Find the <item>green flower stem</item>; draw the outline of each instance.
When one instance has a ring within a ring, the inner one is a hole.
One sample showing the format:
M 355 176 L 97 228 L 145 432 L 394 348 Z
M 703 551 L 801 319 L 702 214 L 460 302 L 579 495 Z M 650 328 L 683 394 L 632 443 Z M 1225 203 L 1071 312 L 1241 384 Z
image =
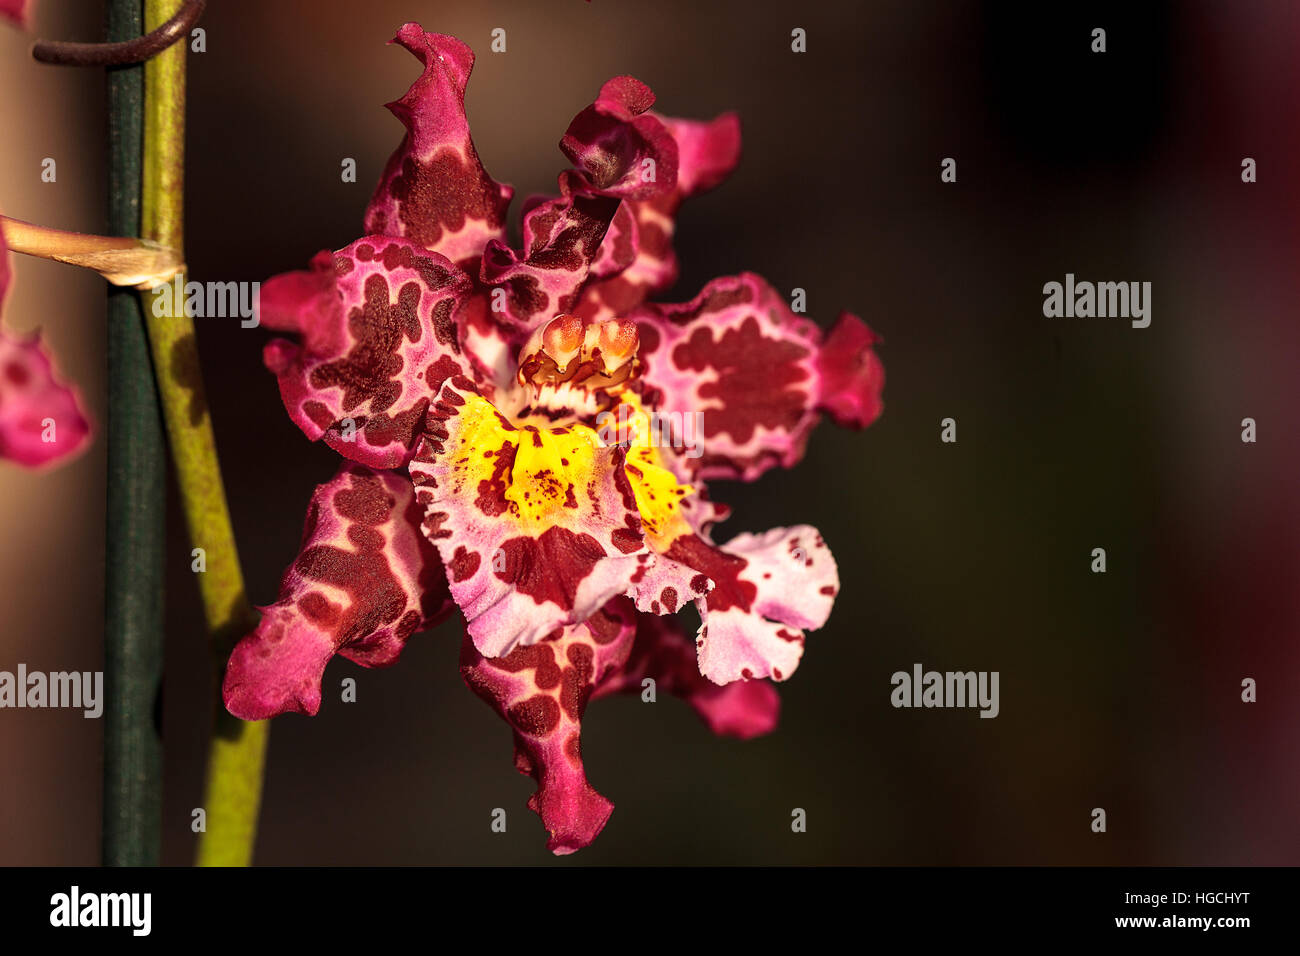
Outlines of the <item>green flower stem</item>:
M 222 481 L 211 423 L 204 399 L 193 319 L 184 314 L 184 301 L 171 303 L 170 314 L 156 315 L 154 297 L 146 295 L 144 309 L 156 376 L 183 508 L 193 548 L 203 548 L 206 570 L 197 575 L 218 676 L 233 642 L 253 627 L 256 619 L 247 601 Z M 207 778 L 202 806 L 207 829 L 199 834 L 197 864 L 246 866 L 252 861 L 268 731 L 268 722 L 243 722 L 228 715 L 218 698 L 216 723 L 208 755 Z M 186 39 L 181 40 L 145 64 L 145 98 L 143 236 L 176 251 L 182 250 Z M 145 30 L 156 28 L 176 11 L 178 0 L 145 0 Z M 195 407 L 204 411 L 197 417 L 190 413 Z
M 108 295 L 108 317 L 107 511 L 105 585 L 105 681 L 102 860 L 105 866 L 156 866 L 160 861 L 161 829 L 162 750 L 155 719 L 163 662 L 164 469 L 162 428 L 140 299 L 130 288 L 111 288 Z M 114 69 L 108 75 L 110 129 L 109 216 L 111 233 L 125 237 L 139 236 L 143 99 L 143 68 L 134 66 Z M 143 0 L 112 0 L 108 6 L 107 41 L 131 40 L 142 32 Z M 76 237 L 91 250 L 137 245 L 139 241 Z M 36 234 L 30 247 L 51 246 L 47 235 L 29 226 Z M 69 244 L 65 234 L 57 234 L 53 247 L 65 252 Z

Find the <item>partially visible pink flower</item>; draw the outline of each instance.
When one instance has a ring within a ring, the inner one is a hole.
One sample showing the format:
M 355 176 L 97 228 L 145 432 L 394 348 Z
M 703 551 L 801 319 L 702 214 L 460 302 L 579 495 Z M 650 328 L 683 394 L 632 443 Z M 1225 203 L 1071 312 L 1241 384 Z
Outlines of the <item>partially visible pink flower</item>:
M 0 18 L 6 19 L 19 28 L 26 28 L 28 20 L 27 0 L 0 0 Z
M 0 457 L 28 467 L 38 467 L 69 459 L 85 449 L 90 439 L 91 427 L 84 412 L 76 389 L 62 382 L 37 332 L 28 337 L 11 333 L 0 324 Z M 0 316 L 12 275 L 3 233 L 0 229 Z
M 318 489 L 301 555 L 285 575 L 279 600 L 233 654 L 225 678 L 226 706 L 239 717 L 259 718 L 291 710 L 315 712 L 324 663 L 337 651 L 364 664 L 388 663 L 400 648 L 395 620 L 428 626 L 450 599 L 465 615 L 461 675 L 514 731 L 516 767 L 539 782 L 530 806 L 542 817 L 554 853 L 572 852 L 594 840 L 613 808 L 587 781 L 580 750 L 581 719 L 591 698 L 641 690 L 646 680 L 686 700 L 715 732 L 745 738 L 772 730 L 780 707 L 772 681 L 789 679 L 804 653 L 805 633 L 825 624 L 841 584 L 833 557 L 818 530 L 802 524 L 714 543 L 711 528 L 729 513 L 707 493 L 712 478 L 749 480 L 800 461 L 811 431 L 824 414 L 844 426 L 863 428 L 880 415 L 884 376 L 870 328 L 845 312 L 828 331 L 794 312 L 777 290 L 752 273 L 716 279 L 687 303 L 648 302 L 675 281 L 674 217 L 682 201 L 721 182 L 740 159 L 739 122 L 731 113 L 705 122 L 659 116 L 650 89 L 630 76 L 611 78 L 569 125 L 559 144 L 572 166 L 558 174 L 557 195 L 526 200 L 519 247 L 506 242 L 506 209 L 513 191 L 488 176 L 470 138 L 463 97 L 474 56 L 464 43 L 406 24 L 395 39 L 423 63 L 423 74 L 391 109 L 407 129 L 365 212 L 367 235 L 336 252 L 318 253 L 309 270 L 271 278 L 262 288 L 262 323 L 296 337 L 274 339 L 264 350 L 289 414 L 309 438 L 323 440 L 353 462 L 336 479 L 382 486 L 391 505 L 371 533 L 342 516 L 334 483 Z M 352 573 L 322 583 L 321 543 L 330 542 L 329 568 L 368 560 L 400 582 L 392 597 L 407 617 L 376 613 L 371 587 L 347 588 Z M 693 602 L 703 624 L 692 640 L 672 615 Z M 386 650 L 378 661 L 354 652 L 374 641 Z M 663 422 L 678 424 L 677 439 L 663 442 Z

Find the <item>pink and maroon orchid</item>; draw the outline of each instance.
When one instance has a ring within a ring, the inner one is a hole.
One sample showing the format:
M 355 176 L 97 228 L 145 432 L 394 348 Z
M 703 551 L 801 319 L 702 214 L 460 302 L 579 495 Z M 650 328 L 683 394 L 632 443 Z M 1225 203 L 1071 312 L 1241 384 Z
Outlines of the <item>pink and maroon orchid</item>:
M 884 376 L 870 328 L 846 312 L 826 334 L 755 274 L 717 279 L 686 304 L 649 302 L 676 280 L 672 222 L 682 200 L 720 183 L 740 159 L 739 123 L 732 114 L 705 123 L 657 116 L 652 91 L 632 77 L 612 78 L 573 120 L 559 144 L 573 166 L 559 175 L 557 196 L 525 202 L 519 248 L 506 242 L 506 213 L 513 191 L 488 176 L 471 141 L 463 100 L 474 54 L 460 41 L 406 23 L 395 40 L 423 62 L 423 74 L 391 109 L 407 129 L 364 215 L 367 235 L 338 251 L 318 253 L 310 269 L 273 278 L 261 289 L 262 324 L 297 337 L 274 339 L 264 351 L 291 418 L 310 439 L 323 439 L 349 461 L 312 498 L 300 554 L 284 575 L 279 597 L 231 656 L 223 687 L 227 708 L 245 720 L 318 711 L 324 667 L 336 652 L 368 667 L 393 663 L 407 638 L 459 609 L 467 622 L 460 668 L 465 682 L 506 719 L 514 733 L 516 766 L 540 784 L 529 805 L 541 816 L 556 854 L 587 846 L 603 828 L 613 806 L 587 783 L 580 752 L 580 722 L 589 699 L 641 687 L 645 677 L 688 701 L 714 731 L 745 738 L 774 727 L 779 703 L 772 682 L 790 678 L 804 650 L 804 632 L 824 625 L 840 586 L 835 563 L 817 530 L 801 525 L 714 543 L 710 528 L 728 512 L 709 499 L 704 482 L 716 477 L 753 481 L 772 467 L 795 465 L 823 412 L 842 425 L 863 428 L 879 416 Z M 661 424 L 699 415 L 699 442 L 660 441 Z M 692 602 L 703 620 L 693 646 L 673 615 Z

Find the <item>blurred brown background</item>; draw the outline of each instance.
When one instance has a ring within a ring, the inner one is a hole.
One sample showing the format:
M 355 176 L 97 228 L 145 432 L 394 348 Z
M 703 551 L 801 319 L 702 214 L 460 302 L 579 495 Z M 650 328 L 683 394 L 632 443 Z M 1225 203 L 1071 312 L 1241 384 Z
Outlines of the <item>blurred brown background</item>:
M 718 536 L 806 521 L 822 528 L 839 561 L 845 592 L 783 694 L 781 729 L 750 744 L 712 738 L 677 701 L 600 700 L 587 712 L 583 747 L 590 780 L 618 806 L 598 842 L 563 863 L 1300 863 L 1298 713 L 1297 323 L 1300 10 L 1289 2 L 1100 4 L 715 2 L 297 2 L 209 4 L 206 53 L 191 55 L 187 255 L 194 280 L 262 280 L 358 237 L 363 206 L 401 127 L 380 105 L 404 92 L 419 64 L 386 42 L 404 20 L 461 37 L 480 53 L 467 98 L 476 144 L 490 172 L 522 196 L 554 188 L 560 133 L 609 76 L 628 72 L 652 85 L 663 113 L 698 117 L 740 111 L 746 158 L 723 188 L 685 206 L 677 245 L 684 272 L 669 300 L 688 299 L 712 276 L 752 268 L 783 289 L 806 288 L 812 315 L 825 325 L 843 307 L 859 313 L 885 337 L 886 415 L 865 434 L 818 431 L 801 468 L 716 491 L 737 509 Z M 534 784 L 512 770 L 508 729 L 459 682 L 457 624 L 416 638 L 392 670 L 331 664 L 322 714 L 274 723 L 258 861 L 267 864 L 548 863 L 541 824 L 523 805 Z M 96 669 L 102 656 L 103 443 L 66 469 L 36 476 L 0 467 L 1 668 Z M 259 359 L 266 332 L 201 319 L 200 349 L 251 599 L 267 604 L 296 548 L 311 487 L 333 475 L 337 458 L 293 428 Z M 90 232 L 104 230 L 103 79 L 97 72 L 40 67 L 26 57 L 31 38 L 0 29 L 0 210 L 17 217 Z M 100 725 L 67 711 L 0 711 L 0 864 L 95 863 L 98 857 Z M 180 514 L 170 511 L 164 861 L 189 862 L 208 714 L 202 626 Z M 103 284 L 68 267 L 21 258 L 5 318 L 15 328 L 41 328 L 103 422 Z M 912 666 L 1001 671 L 1001 715 L 891 709 L 889 674 Z M 1041 286 L 1069 272 L 1083 279 L 1152 281 L 1153 323 L 1143 331 L 1113 319 L 1044 319 Z M 99 35 L 99 4 L 50 2 L 36 11 L 36 34 L 84 39 Z M 360 700 L 345 707 L 329 689 L 355 675 Z M 940 444 L 939 420 L 957 418 L 959 443 Z M 1107 548 L 1108 574 L 1089 573 L 1091 548 Z M 59 160 L 58 184 L 39 183 L 44 156 Z M 1239 702 L 1243 677 L 1259 680 L 1259 703 Z M 492 807 L 510 814 L 507 835 L 488 831 Z M 957 158 L 958 183 L 940 184 L 939 161 Z M 1108 29 L 1108 53 L 1088 52 L 1094 26 Z M 791 807 L 808 810 L 808 833 L 790 833 Z M 340 183 L 341 158 L 357 158 L 358 183 Z M 488 52 L 492 28 L 507 29 L 508 53 Z M 1260 423 L 1257 445 L 1239 441 L 1245 416 Z M 1109 832 L 1092 834 L 1089 812 L 1106 807 Z M 790 53 L 791 28 L 807 30 L 808 53 Z M 1245 156 L 1258 160 L 1259 183 L 1240 182 Z

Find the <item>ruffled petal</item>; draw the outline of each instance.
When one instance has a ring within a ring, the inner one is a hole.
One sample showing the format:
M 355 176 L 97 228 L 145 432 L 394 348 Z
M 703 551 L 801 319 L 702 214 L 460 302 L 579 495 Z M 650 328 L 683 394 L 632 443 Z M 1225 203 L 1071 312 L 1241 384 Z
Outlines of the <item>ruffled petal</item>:
M 13 336 L 0 328 L 0 457 L 27 467 L 39 467 L 65 461 L 77 455 L 88 446 L 92 430 L 76 388 L 62 382 L 38 334 L 26 338 Z M 0 245 L 0 259 L 5 254 Z M 0 287 L 0 303 L 4 292 Z
M 265 347 L 264 363 L 277 375 L 284 404 L 293 420 L 311 440 L 322 439 L 346 457 L 376 469 L 404 466 L 421 430 L 429 398 L 446 378 L 472 371 L 462 351 L 454 315 L 472 285 L 467 277 L 443 257 L 407 240 L 373 236 L 358 240 L 338 253 L 321 252 L 314 258 L 311 270 L 284 274 L 268 281 L 260 291 L 260 321 L 270 329 L 297 332 L 300 341 L 274 340 Z
M 653 559 L 646 567 L 645 580 L 656 581 L 658 575 L 673 575 L 673 581 L 690 581 L 690 591 L 677 586 L 657 600 L 643 601 L 646 584 L 633 581 L 638 610 L 659 614 L 673 613 L 686 598 L 693 599 L 703 621 L 697 641 L 700 673 L 717 684 L 768 676 L 779 681 L 789 677 L 799 662 L 804 642 L 803 630 L 821 628 L 829 614 L 839 585 L 835 563 L 821 536 L 810 526 L 774 529 L 761 536 L 742 534 L 721 547 L 710 542 L 709 529 L 726 512 L 711 502 L 698 484 L 684 497 L 673 476 L 659 464 L 658 451 L 639 442 L 645 417 L 636 417 L 630 423 L 635 444 L 629 449 L 626 470 L 638 477 L 634 490 Z
M 655 99 L 649 87 L 631 77 L 617 77 L 605 83 L 594 103 L 575 117 L 559 145 L 576 167 L 559 176 L 560 197 L 531 203 L 523 218 L 524 244 L 518 252 L 499 240 L 487 244 L 479 279 L 491 288 L 494 316 L 513 329 L 529 333 L 540 321 L 571 310 L 595 265 L 606 273 L 632 262 L 631 218 L 624 216 L 608 250 L 604 249 L 607 235 L 623 200 L 648 200 L 673 193 L 677 183 L 677 145 L 662 122 L 647 112 Z
M 480 279 L 487 287 L 494 318 L 518 332 L 530 332 L 535 324 L 569 310 L 576 303 L 578 292 L 587 278 L 590 265 L 598 254 L 608 227 L 619 207 L 619 199 L 588 193 L 578 176 L 568 171 L 559 177 L 561 197 L 536 204 L 525 214 L 523 219 L 524 249 L 516 252 L 503 242 L 490 242 L 481 261 Z
M 655 99 L 650 87 L 630 76 L 620 76 L 605 82 L 593 103 L 574 118 L 560 142 L 560 148 L 572 162 L 592 193 L 628 200 L 646 200 L 672 193 L 676 187 L 678 174 L 678 146 L 660 118 L 648 112 Z
M 631 313 L 640 333 L 641 389 L 646 401 L 661 415 L 700 416 L 701 428 L 696 448 L 677 449 L 677 465 L 692 477 L 753 480 L 773 466 L 792 467 L 802 456 L 809 435 L 823 410 L 845 423 L 863 427 L 880 414 L 883 369 L 871 348 L 877 338 L 856 316 L 842 316 L 829 338 L 812 322 L 793 313 L 782 296 L 758 276 L 748 273 L 712 281 L 692 302 L 676 305 L 646 305 Z
M 427 433 L 409 467 L 419 500 L 425 509 L 424 531 L 438 548 L 449 571 L 451 593 L 466 616 L 468 630 L 479 651 L 490 657 L 504 656 L 520 644 L 534 644 L 558 627 L 582 622 L 613 597 L 625 593 L 645 546 L 636 500 L 622 467 L 625 451 L 620 447 L 602 447 L 594 432 L 582 426 L 550 430 L 531 426 L 515 427 L 463 377 L 447 381 L 427 415 Z
M 667 692 L 686 701 L 715 734 L 747 739 L 771 732 L 777 724 L 780 708 L 779 694 L 771 682 L 764 680 L 736 681 L 720 687 L 700 674 L 695 649 L 674 617 L 637 614 L 636 639 L 627 663 L 596 688 L 593 699 L 616 693 L 642 693 L 644 680 L 653 678 L 657 692 Z
M 332 481 L 317 487 L 310 504 L 299 555 L 284 573 L 277 602 L 264 608 L 259 626 L 235 646 L 226 671 L 222 693 L 227 709 L 241 719 L 260 720 L 288 712 L 316 714 L 321 702 L 321 682 L 326 664 L 336 653 L 368 668 L 393 664 L 410 635 L 439 623 L 452 609 L 445 573 L 437 553 L 419 530 L 421 513 L 411 485 L 404 475 L 346 464 Z
M 821 628 L 828 617 L 839 589 L 837 566 L 817 529 L 802 525 L 772 529 L 761 535 L 741 534 L 719 547 L 698 538 L 679 538 L 668 551 L 668 556 L 708 574 L 716 585 L 707 596 L 696 601 L 703 622 L 696 643 L 701 674 L 718 684 L 767 676 L 779 682 L 789 678 L 802 658 L 806 631 Z
M 885 380 L 884 368 L 873 347 L 881 341 L 880 337 L 856 315 L 843 311 L 827 334 L 825 342 L 818 353 L 817 364 L 819 392 L 817 405 L 838 424 L 845 427 L 863 428 L 875 421 L 883 411 L 882 393 Z
M 701 121 L 659 116 L 678 146 L 679 158 L 677 185 L 672 197 L 678 202 L 714 188 L 722 183 L 738 165 L 741 152 L 741 133 L 739 116 L 734 113 L 724 113 L 711 120 Z
M 610 251 L 608 264 L 591 272 L 595 280 L 585 288 L 573 312 L 590 319 L 625 315 L 654 293 L 669 288 L 678 277 L 678 261 L 672 245 L 676 215 L 683 200 L 719 185 L 739 163 L 741 145 L 740 123 L 736 114 L 728 113 L 706 122 L 659 117 L 678 146 L 679 163 L 675 189 L 650 199 L 627 201 L 623 208 L 628 220 L 614 234 L 623 254 L 620 258 Z
M 557 855 L 571 853 L 590 844 L 605 826 L 614 805 L 588 784 L 583 766 L 580 740 L 581 720 L 594 687 L 619 670 L 628 657 L 635 632 L 632 609 L 624 601 L 615 601 L 597 612 L 586 622 L 559 630 L 540 643 L 518 648 L 499 660 L 483 657 L 468 634 L 462 644 L 461 673 L 465 683 L 506 719 L 514 733 L 516 769 L 536 779 L 540 787 L 527 803 L 541 818 L 549 835 L 548 848 Z
M 470 270 L 489 242 L 503 237 L 512 189 L 493 180 L 483 168 L 472 141 L 465 112 L 464 92 L 475 58 L 471 48 L 453 37 L 425 32 L 417 23 L 406 23 L 394 39 L 424 63 L 424 71 L 401 99 L 387 105 L 408 130 L 401 144 L 390 159 L 366 211 L 365 226 L 368 233 L 404 237 Z

